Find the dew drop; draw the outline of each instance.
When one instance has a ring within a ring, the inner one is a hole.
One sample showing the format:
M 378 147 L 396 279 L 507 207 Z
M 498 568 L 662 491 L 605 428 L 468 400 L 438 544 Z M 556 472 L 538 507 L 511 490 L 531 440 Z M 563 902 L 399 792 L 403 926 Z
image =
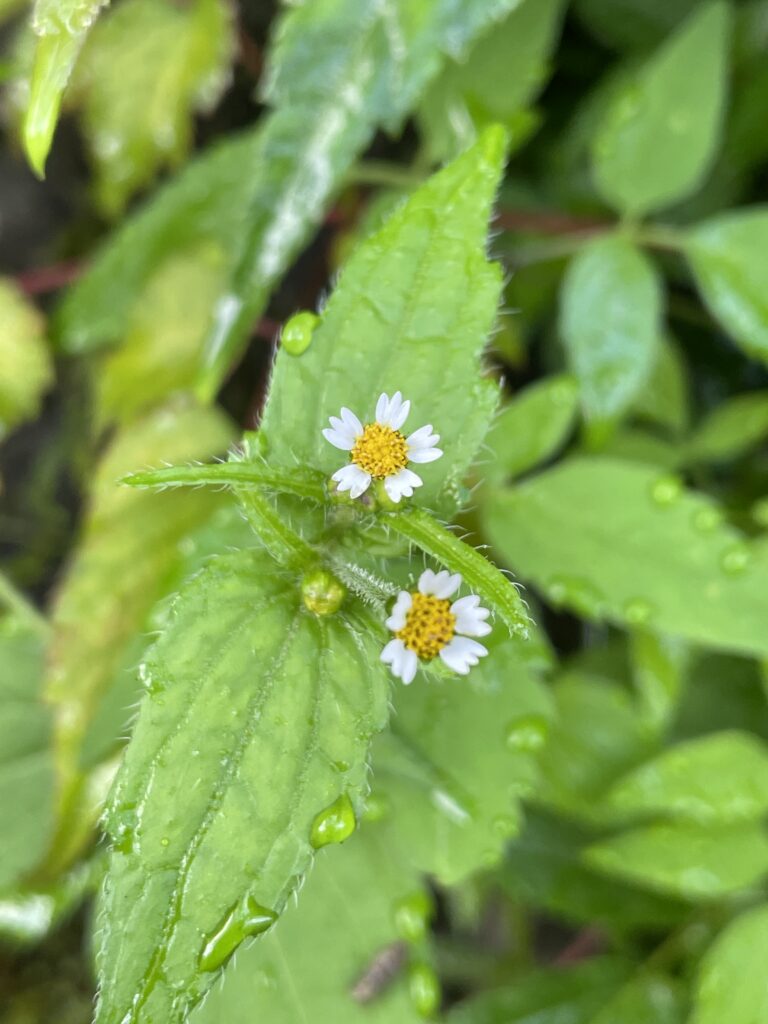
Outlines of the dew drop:
M 310 835 L 310 841 L 315 850 L 330 844 L 343 843 L 354 831 L 357 825 L 354 809 L 347 793 L 342 793 L 336 800 L 317 815 L 312 823 Z
M 495 833 L 501 838 L 506 839 L 514 835 L 518 829 L 518 824 L 513 817 L 506 815 L 500 815 L 493 819 L 492 825 Z
M 160 845 L 165 848 L 167 848 L 168 847 L 170 843 L 170 839 L 167 837 L 162 837 L 160 841 Z
M 751 557 L 750 551 L 746 544 L 739 542 L 734 544 L 725 551 L 721 557 L 720 565 L 723 571 L 730 575 L 734 576 L 742 574 L 748 567 Z
M 379 821 L 385 818 L 389 813 L 391 809 L 391 805 L 389 799 L 383 794 L 374 792 L 368 795 L 365 805 L 363 816 L 366 821 L 373 822 Z
M 113 839 L 113 849 L 118 853 L 129 854 L 134 850 L 135 830 L 138 824 L 138 818 L 134 804 L 126 804 L 121 807 L 119 811 L 113 818 L 111 828 Z
M 653 484 L 651 490 L 651 495 L 652 499 L 658 506 L 665 507 L 673 505 L 679 498 L 682 492 L 682 483 L 678 477 L 671 475 L 665 475 L 657 479 Z
M 517 717 L 507 724 L 505 735 L 506 744 L 508 748 L 517 752 L 531 753 L 540 750 L 545 744 L 548 737 L 549 729 L 548 720 L 541 715 L 531 714 Z
M 212 934 L 206 939 L 199 960 L 199 968 L 204 971 L 215 971 L 226 962 L 235 950 L 246 938 L 260 935 L 269 929 L 277 919 L 277 914 L 272 910 L 263 906 L 252 895 L 247 895 L 243 900 L 239 901 L 227 913 Z
M 712 533 L 722 523 L 723 517 L 719 509 L 712 507 L 706 507 L 696 511 L 693 517 L 693 522 L 694 528 L 703 533 Z
M 302 580 L 301 587 L 302 600 L 306 608 L 315 615 L 324 616 L 335 613 L 341 605 L 346 595 L 346 590 L 342 583 L 330 572 L 324 569 L 314 569 L 307 573 Z
M 603 594 L 589 581 L 583 578 L 564 575 L 558 575 L 551 578 L 545 588 L 548 599 L 555 608 L 565 605 L 587 618 L 594 619 L 600 617 L 604 606 Z
M 397 901 L 393 912 L 395 927 L 400 938 L 411 943 L 420 942 L 425 936 L 431 919 L 434 913 L 434 904 L 427 892 L 421 890 L 408 895 Z
M 408 977 L 408 988 L 411 1001 L 418 1014 L 425 1018 L 433 1017 L 439 1007 L 441 999 L 441 989 L 439 980 L 432 967 L 424 963 L 415 963 L 410 966 Z
M 626 622 L 631 625 L 642 625 L 648 622 L 651 618 L 653 614 L 653 607 L 647 600 L 638 597 L 630 599 L 625 603 L 623 611 Z
M 311 343 L 314 330 L 320 318 L 315 313 L 304 311 L 294 315 L 284 325 L 280 337 L 281 345 L 287 353 L 293 356 L 300 356 L 307 350 Z

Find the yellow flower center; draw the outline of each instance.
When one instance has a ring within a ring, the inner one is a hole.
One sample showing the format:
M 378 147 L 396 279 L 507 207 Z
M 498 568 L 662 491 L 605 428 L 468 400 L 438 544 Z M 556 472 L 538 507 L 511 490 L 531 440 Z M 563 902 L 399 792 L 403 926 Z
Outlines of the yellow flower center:
M 408 451 L 405 436 L 399 431 L 378 423 L 372 423 L 365 426 L 362 434 L 357 438 L 351 453 L 351 461 L 375 479 L 381 479 L 393 475 L 406 466 L 408 459 Z
M 411 650 L 424 660 L 431 660 L 450 642 L 455 633 L 456 616 L 451 612 L 451 604 L 449 600 L 414 592 L 412 596 L 412 604 L 407 613 L 405 626 L 395 634 Z

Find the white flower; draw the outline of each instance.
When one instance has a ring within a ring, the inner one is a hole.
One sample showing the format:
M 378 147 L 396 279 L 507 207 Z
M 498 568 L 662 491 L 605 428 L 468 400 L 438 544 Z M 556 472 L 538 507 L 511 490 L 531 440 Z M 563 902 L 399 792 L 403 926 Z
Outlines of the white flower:
M 333 474 L 332 479 L 337 483 L 339 491 L 349 491 L 351 497 L 356 498 L 365 492 L 373 479 L 383 480 L 386 493 L 393 502 L 399 502 L 402 497 L 411 497 L 414 489 L 423 483 L 420 476 L 407 467 L 408 463 L 429 463 L 440 457 L 443 452 L 435 446 L 440 440 L 439 435 L 433 434 L 431 423 L 406 436 L 400 431 L 410 411 L 410 401 L 404 401 L 399 390 L 391 397 L 382 393 L 377 402 L 374 422 L 363 425 L 356 415 L 347 408 L 342 408 L 340 417 L 330 417 L 330 427 L 322 431 L 324 437 L 336 447 L 350 453 L 350 462 Z
M 487 653 L 487 649 L 473 638 L 485 636 L 491 632 L 491 627 L 487 621 L 489 610 L 481 606 L 479 596 L 469 595 L 453 602 L 449 600 L 461 585 L 461 576 L 444 570 L 436 573 L 429 569 L 421 574 L 416 592 L 401 591 L 385 624 L 396 636 L 382 650 L 381 659 L 405 685 L 412 683 L 420 660 L 429 661 L 438 655 L 446 665 L 458 674 L 464 675 Z

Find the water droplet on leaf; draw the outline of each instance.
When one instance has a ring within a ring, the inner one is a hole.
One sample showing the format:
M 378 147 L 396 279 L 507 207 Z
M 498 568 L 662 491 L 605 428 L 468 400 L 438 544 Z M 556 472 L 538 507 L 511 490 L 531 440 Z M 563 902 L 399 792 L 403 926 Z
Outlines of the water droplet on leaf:
M 624 616 L 627 623 L 631 625 L 641 625 L 647 623 L 653 615 L 653 607 L 647 600 L 638 597 L 628 600 L 624 606 Z
M 368 795 L 365 805 L 363 816 L 366 821 L 373 822 L 379 821 L 386 817 L 392 808 L 389 800 L 385 795 L 375 792 Z
M 344 792 L 336 800 L 317 815 L 312 824 L 310 835 L 310 842 L 315 849 L 331 844 L 344 842 L 354 831 L 357 825 L 354 809 L 348 795 Z
M 532 714 L 518 717 L 507 724 L 505 736 L 507 746 L 514 751 L 528 753 L 537 751 L 545 745 L 549 731 L 549 723 L 542 715 Z
M 724 572 L 730 575 L 739 575 L 747 569 L 751 558 L 751 554 L 749 549 L 745 543 L 736 543 L 726 550 L 721 557 L 721 566 Z
M 283 326 L 280 339 L 282 347 L 292 356 L 300 356 L 306 351 L 311 343 L 314 330 L 320 318 L 315 313 L 304 311 L 294 315 Z
M 583 578 L 563 575 L 558 575 L 551 578 L 545 588 L 548 599 L 553 606 L 558 607 L 565 605 L 587 618 L 600 618 L 604 604 L 603 594 L 589 581 Z
M 346 590 L 342 583 L 330 572 L 324 569 L 315 569 L 305 574 L 301 586 L 302 599 L 306 608 L 316 615 L 323 616 L 335 613 L 341 605 L 346 595 Z
M 698 510 L 693 517 L 693 524 L 696 529 L 703 533 L 708 533 L 712 532 L 721 524 L 723 517 L 719 509 L 712 507 L 707 507 Z
M 682 493 L 682 483 L 679 478 L 671 475 L 666 475 L 657 479 L 652 486 L 651 491 L 651 497 L 656 504 L 663 507 L 667 507 L 675 503 Z
M 199 961 L 200 969 L 204 971 L 215 971 L 226 962 L 235 950 L 246 938 L 256 936 L 268 930 L 277 919 L 278 915 L 272 910 L 263 906 L 253 896 L 247 895 L 244 899 L 238 902 L 225 916 L 205 943 Z
M 433 1017 L 439 1007 L 441 999 L 441 990 L 439 980 L 435 972 L 427 963 L 415 963 L 409 968 L 408 983 L 409 994 L 413 1005 L 421 1017 L 428 1018 Z
M 394 906 L 394 922 L 398 934 L 403 940 L 414 943 L 421 941 L 426 934 L 429 923 L 434 913 L 434 903 L 427 892 L 420 890 L 400 899 Z

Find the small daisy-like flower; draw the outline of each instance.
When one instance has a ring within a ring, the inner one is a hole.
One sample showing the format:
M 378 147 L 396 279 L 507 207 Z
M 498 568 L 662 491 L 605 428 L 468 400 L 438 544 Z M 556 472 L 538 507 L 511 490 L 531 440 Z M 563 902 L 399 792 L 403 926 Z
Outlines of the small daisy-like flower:
M 486 620 L 490 611 L 481 606 L 479 597 L 472 594 L 451 602 L 450 598 L 461 585 L 461 576 L 444 570 L 437 573 L 427 569 L 420 577 L 417 592 L 401 591 L 385 624 L 396 635 L 382 650 L 381 659 L 404 684 L 410 684 L 415 676 L 419 660 L 428 662 L 438 655 L 447 666 L 457 673 L 464 675 L 487 653 L 487 649 L 473 638 L 484 636 L 491 632 L 491 626 Z
M 402 497 L 411 497 L 414 489 L 423 483 L 420 476 L 408 468 L 408 463 L 430 463 L 444 454 L 436 446 L 440 436 L 433 433 L 431 423 L 406 436 L 400 431 L 410 412 L 410 403 L 397 391 L 392 398 L 382 392 L 377 402 L 374 422 L 363 425 L 356 415 L 347 408 L 342 408 L 340 417 L 330 417 L 331 427 L 322 431 L 324 437 L 337 448 L 349 452 L 350 462 L 333 474 L 332 479 L 337 483 L 339 491 L 349 491 L 351 497 L 356 498 L 365 492 L 373 480 L 383 480 L 386 493 L 393 502 L 399 502 Z

